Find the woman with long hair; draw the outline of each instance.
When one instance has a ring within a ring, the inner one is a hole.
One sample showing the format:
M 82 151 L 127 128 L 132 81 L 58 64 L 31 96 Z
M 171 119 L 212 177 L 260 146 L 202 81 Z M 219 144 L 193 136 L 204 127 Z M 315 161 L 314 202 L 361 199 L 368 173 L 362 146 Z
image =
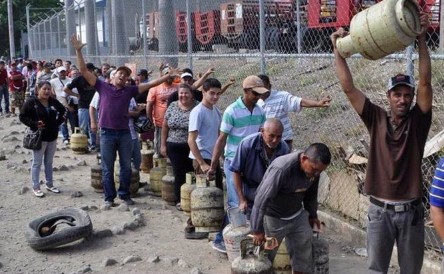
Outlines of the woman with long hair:
M 42 130 L 42 144 L 41 149 L 32 151 L 31 180 L 32 180 L 33 192 L 37 197 L 43 197 L 44 195 L 40 188 L 39 177 L 42 163 L 44 163 L 44 168 L 46 184 L 46 189 L 51 192 L 56 193 L 60 193 L 59 189 L 56 188 L 53 183 L 53 161 L 56 150 L 59 125 L 64 122 L 66 109 L 59 101 L 51 96 L 51 84 L 47 81 L 37 82 L 36 98 L 31 98 L 27 100 L 21 108 L 19 117 L 20 121 L 34 131 L 38 129 Z

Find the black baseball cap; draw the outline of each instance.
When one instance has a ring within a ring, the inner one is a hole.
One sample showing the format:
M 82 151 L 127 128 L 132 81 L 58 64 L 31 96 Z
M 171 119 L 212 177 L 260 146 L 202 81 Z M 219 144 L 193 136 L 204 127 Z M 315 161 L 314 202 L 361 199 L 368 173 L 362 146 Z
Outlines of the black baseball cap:
M 94 64 L 92 63 L 86 63 L 86 68 L 89 70 L 94 70 L 95 68 Z
M 148 71 L 145 69 L 140 69 L 137 74 L 138 75 L 148 76 Z
M 395 76 L 391 78 L 390 78 L 388 83 L 387 90 L 391 90 L 397 86 L 400 85 L 405 85 L 411 87 L 413 90 L 415 87 L 415 83 L 413 77 L 409 76 L 410 75 L 399 74 Z

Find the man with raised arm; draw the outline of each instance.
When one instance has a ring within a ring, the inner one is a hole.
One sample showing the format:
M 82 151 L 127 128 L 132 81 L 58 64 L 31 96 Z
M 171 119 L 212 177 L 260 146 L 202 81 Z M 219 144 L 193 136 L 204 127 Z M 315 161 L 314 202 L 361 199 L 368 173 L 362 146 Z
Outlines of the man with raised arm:
M 81 50 L 86 45 L 77 39 L 77 35 L 72 35 L 70 40 L 76 52 L 78 67 L 83 76 L 90 85 L 95 87 L 100 96 L 99 114 L 100 142 L 102 165 L 102 177 L 105 200 L 105 209 L 115 205 L 114 200 L 118 194 L 120 199 L 127 205 L 133 205 L 134 201 L 130 198 L 129 191 L 131 172 L 131 152 L 132 142 L 129 125 L 128 107 L 131 99 L 139 93 L 147 92 L 150 88 L 158 85 L 164 82 L 171 76 L 179 75 L 180 71 L 171 67 L 169 73 L 155 80 L 135 86 L 126 86 L 125 84 L 132 71 L 127 66 L 121 66 L 117 68 L 115 75 L 110 84 L 98 79 L 92 72 L 88 70 Z M 120 169 L 120 181 L 118 193 L 116 193 L 113 174 L 114 170 L 114 163 L 116 159 L 116 151 L 119 155 Z
M 417 87 L 416 102 L 412 107 L 415 95 L 415 82 L 411 75 L 398 74 L 389 79 L 386 95 L 390 109 L 386 110 L 371 102 L 362 91 L 355 86 L 349 67 L 336 48 L 336 39 L 347 34 L 342 28 L 331 35 L 334 51 L 337 76 L 343 90 L 357 113 L 362 119 L 370 134 L 370 146 L 368 163 L 364 188 L 365 193 L 370 196 L 370 205 L 368 211 L 367 240 L 368 260 L 368 273 L 387 273 L 394 244 L 396 243 L 400 268 L 400 273 L 420 273 L 422 268 L 424 249 L 424 208 L 421 201 L 422 195 L 422 179 L 421 164 L 425 144 L 431 123 L 432 109 L 431 62 L 426 42 L 426 33 L 429 23 L 429 18 L 427 14 L 421 13 L 420 21 L 424 31 L 417 37 L 419 58 L 419 79 Z

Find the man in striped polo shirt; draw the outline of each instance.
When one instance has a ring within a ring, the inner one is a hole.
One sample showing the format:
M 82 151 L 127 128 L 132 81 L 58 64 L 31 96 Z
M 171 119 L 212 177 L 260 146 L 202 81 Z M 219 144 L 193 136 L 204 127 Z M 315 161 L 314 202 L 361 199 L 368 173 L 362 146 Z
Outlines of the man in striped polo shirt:
M 284 130 L 282 138 L 287 144 L 291 150 L 292 148 L 293 132 L 288 114 L 288 112 L 297 112 L 301 111 L 302 107 L 310 108 L 317 107 L 327 107 L 330 105 L 331 97 L 327 95 L 318 101 L 299 97 L 285 91 L 272 90 L 270 80 L 268 76 L 262 74 L 257 76 L 262 79 L 264 86 L 270 91 L 263 95 L 258 103 L 264 110 L 267 118 L 275 118 L 280 119 L 284 126 Z
M 264 86 L 263 82 L 258 76 L 250 75 L 243 80 L 243 96 L 239 97 L 236 101 L 227 107 L 223 115 L 220 130 L 220 134 L 216 142 L 213 152 L 210 169 L 207 173 L 211 178 L 214 174 L 218 163 L 224 149 L 224 171 L 226 179 L 228 203 L 228 208 L 239 206 L 239 200 L 234 185 L 233 172 L 229 169 L 237 149 L 238 145 L 243 138 L 251 134 L 258 132 L 265 120 L 265 112 L 256 104 L 260 96 L 269 91 Z M 225 247 L 223 241 L 221 230 L 217 235 L 213 243 L 213 248 L 221 252 L 225 252 Z
M 431 207 L 430 208 L 431 217 L 433 222 L 434 227 L 442 241 L 444 241 L 444 157 L 440 159 L 440 160 L 436 167 L 435 173 L 430 190 L 430 199 L 429 199 Z M 441 271 L 444 271 L 444 259 L 441 267 Z M 442 247 L 444 251 L 444 243 Z

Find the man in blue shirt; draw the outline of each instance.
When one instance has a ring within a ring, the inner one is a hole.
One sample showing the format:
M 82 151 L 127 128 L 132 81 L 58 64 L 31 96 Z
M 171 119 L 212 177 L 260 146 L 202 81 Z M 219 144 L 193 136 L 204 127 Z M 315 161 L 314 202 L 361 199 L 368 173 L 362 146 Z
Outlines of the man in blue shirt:
M 444 157 L 442 157 L 437 165 L 430 190 L 430 212 L 434 227 L 442 241 L 444 241 Z M 444 260 L 440 270 L 444 272 Z
M 230 166 L 230 170 L 233 174 L 234 183 L 237 194 L 239 198 L 239 209 L 247 214 L 247 218 L 249 219 L 257 189 L 264 175 L 266 170 L 272 161 L 278 157 L 289 153 L 290 149 L 284 140 L 282 140 L 283 128 L 282 122 L 276 118 L 270 118 L 265 121 L 263 128 L 260 129 L 260 132 L 252 134 L 246 137 L 240 142 L 233 160 Z

